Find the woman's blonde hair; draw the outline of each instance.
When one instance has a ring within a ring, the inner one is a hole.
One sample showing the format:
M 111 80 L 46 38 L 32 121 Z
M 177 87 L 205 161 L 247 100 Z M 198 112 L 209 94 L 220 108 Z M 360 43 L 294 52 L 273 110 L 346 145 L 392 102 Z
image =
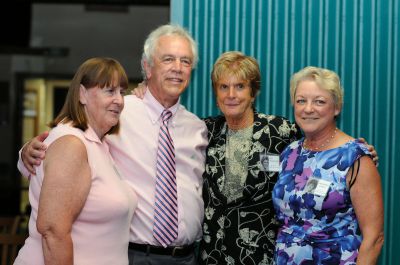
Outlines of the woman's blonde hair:
M 251 96 L 254 97 L 257 95 L 260 89 L 261 81 L 261 75 L 259 65 L 256 59 L 252 57 L 244 55 L 243 53 L 236 51 L 230 51 L 224 53 L 218 58 L 214 64 L 211 76 L 212 84 L 215 91 L 218 82 L 225 74 L 233 75 L 240 79 L 244 80 L 249 81 L 251 89 Z
M 312 66 L 308 66 L 299 71 L 293 75 L 290 84 L 290 95 L 292 104 L 294 104 L 294 100 L 297 88 L 300 82 L 307 80 L 315 81 L 320 88 L 329 92 L 333 96 L 335 106 L 338 110 L 342 110 L 343 100 L 343 91 L 340 80 L 339 76 L 334 72 L 330 70 L 322 68 Z

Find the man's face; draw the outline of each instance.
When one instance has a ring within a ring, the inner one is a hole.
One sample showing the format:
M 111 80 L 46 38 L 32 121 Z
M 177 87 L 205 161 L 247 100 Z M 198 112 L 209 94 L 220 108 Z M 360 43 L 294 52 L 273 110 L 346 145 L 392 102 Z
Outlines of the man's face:
M 188 40 L 184 37 L 172 35 L 173 36 L 164 36 L 160 37 L 156 46 L 153 59 L 153 66 L 150 66 L 148 62 L 145 62 L 145 67 L 147 78 L 147 84 L 153 96 L 165 107 L 169 107 L 173 105 L 177 102 L 180 95 L 182 94 L 189 83 L 193 64 L 193 56 L 191 46 Z

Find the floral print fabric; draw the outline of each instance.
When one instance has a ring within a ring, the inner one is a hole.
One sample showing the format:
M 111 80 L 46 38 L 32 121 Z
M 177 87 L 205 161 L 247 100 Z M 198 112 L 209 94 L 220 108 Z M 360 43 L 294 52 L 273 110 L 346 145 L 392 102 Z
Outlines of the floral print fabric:
M 205 210 L 203 229 L 203 238 L 200 245 L 199 254 L 199 264 L 227 264 L 264 265 L 273 263 L 273 256 L 277 227 L 271 196 L 272 189 L 277 179 L 278 172 L 270 172 L 264 169 L 261 163 L 261 156 L 268 153 L 278 156 L 290 142 L 300 138 L 300 131 L 286 119 L 277 116 L 254 113 L 254 121 L 250 141 L 243 141 L 242 149 L 246 151 L 247 166 L 246 171 L 246 177 L 239 197 L 229 202 L 223 191 L 229 175 L 226 174 L 226 149 L 228 129 L 225 118 L 221 116 L 205 119 L 209 134 L 209 144 L 206 155 L 206 170 L 204 174 L 203 195 Z
M 351 202 L 350 192 L 346 183 L 346 175 L 356 160 L 369 153 L 366 146 L 357 140 L 353 140 L 337 148 L 318 152 L 310 151 L 303 148 L 303 139 L 293 143 L 285 149 L 281 155 L 281 171 L 273 192 L 273 201 L 278 220 L 283 224 L 278 234 L 275 252 L 275 261 L 277 265 L 337 264 L 344 265 L 355 264 L 362 239 L 354 209 Z M 322 186 L 307 184 L 322 179 L 321 183 L 327 183 L 325 195 L 319 194 Z
M 234 131 L 229 129 L 227 135 L 226 140 L 225 169 L 225 173 L 226 177 L 224 186 L 222 190 L 223 195 L 227 198 L 228 203 L 241 197 L 243 192 L 244 187 L 244 183 L 247 177 L 248 158 L 250 153 L 250 148 L 252 144 L 252 139 L 253 127 L 251 126 L 244 129 Z

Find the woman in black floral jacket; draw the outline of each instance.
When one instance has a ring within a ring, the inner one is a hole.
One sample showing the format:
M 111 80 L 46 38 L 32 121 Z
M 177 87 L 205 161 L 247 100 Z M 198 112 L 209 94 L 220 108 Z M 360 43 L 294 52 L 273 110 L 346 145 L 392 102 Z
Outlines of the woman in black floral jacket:
M 224 115 L 205 119 L 208 128 L 209 144 L 207 151 L 206 166 L 204 177 L 203 195 L 205 210 L 202 241 L 200 245 L 199 264 L 272 264 L 277 225 L 271 199 L 271 192 L 276 181 L 279 168 L 279 155 L 289 143 L 300 137 L 300 132 L 297 127 L 286 119 L 282 117 L 257 113 L 253 107 L 255 99 L 260 89 L 260 73 L 259 66 L 256 60 L 239 52 L 226 52 L 217 59 L 212 72 L 212 81 L 217 100 L 218 107 Z

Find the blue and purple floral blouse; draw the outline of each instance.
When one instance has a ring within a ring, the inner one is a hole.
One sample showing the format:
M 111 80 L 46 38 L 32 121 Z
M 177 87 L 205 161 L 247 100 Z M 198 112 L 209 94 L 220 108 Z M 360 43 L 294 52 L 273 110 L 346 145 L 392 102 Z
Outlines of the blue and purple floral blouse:
M 349 188 L 346 182 L 346 175 L 352 168 L 355 162 L 362 156 L 370 154 L 365 145 L 356 140 L 352 140 L 341 146 L 333 149 L 317 152 L 303 149 L 303 139 L 289 145 L 281 154 L 281 171 L 277 182 L 273 190 L 273 202 L 281 227 L 277 237 L 275 253 L 275 261 L 277 265 L 290 264 L 294 265 L 319 264 L 355 264 L 362 238 L 355 212 L 351 201 Z

